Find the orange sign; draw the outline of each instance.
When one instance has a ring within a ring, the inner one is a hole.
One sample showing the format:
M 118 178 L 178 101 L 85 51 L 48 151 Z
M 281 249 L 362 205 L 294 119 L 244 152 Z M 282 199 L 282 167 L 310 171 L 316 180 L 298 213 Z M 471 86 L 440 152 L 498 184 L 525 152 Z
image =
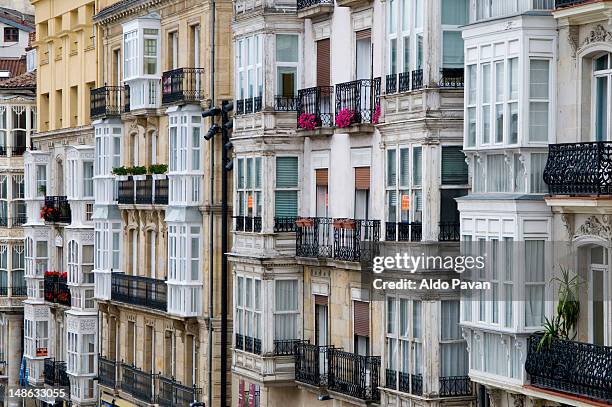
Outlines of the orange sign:
M 248 195 L 248 197 L 247 201 L 248 201 L 247 205 L 249 209 L 252 209 L 253 207 L 253 197 L 252 195 Z
M 48 349 L 46 348 L 37 348 L 36 351 L 36 356 L 39 357 L 43 357 L 48 356 Z
M 401 201 L 401 205 L 402 211 L 406 211 L 409 210 L 410 206 L 410 199 L 409 195 L 402 195 Z

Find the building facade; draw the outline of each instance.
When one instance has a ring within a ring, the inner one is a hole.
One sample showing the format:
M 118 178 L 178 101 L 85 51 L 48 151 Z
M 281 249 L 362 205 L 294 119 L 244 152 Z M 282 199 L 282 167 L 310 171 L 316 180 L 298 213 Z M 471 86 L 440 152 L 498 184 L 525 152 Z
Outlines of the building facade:
M 207 133 L 211 124 L 202 115 L 205 109 L 230 98 L 230 2 L 216 2 L 216 34 L 213 43 L 210 25 L 213 3 L 194 1 L 104 1 L 94 18 L 101 43 L 98 52 L 99 65 L 96 88 L 91 90 L 91 112 L 95 134 L 94 213 L 96 249 L 94 267 L 100 326 L 99 391 L 100 402 L 124 406 L 148 405 L 185 406 L 196 400 L 216 404 L 221 403 L 223 380 L 221 366 L 222 267 L 221 244 L 221 179 L 222 169 L 220 136 Z M 231 389 L 229 382 L 224 390 L 228 395 Z

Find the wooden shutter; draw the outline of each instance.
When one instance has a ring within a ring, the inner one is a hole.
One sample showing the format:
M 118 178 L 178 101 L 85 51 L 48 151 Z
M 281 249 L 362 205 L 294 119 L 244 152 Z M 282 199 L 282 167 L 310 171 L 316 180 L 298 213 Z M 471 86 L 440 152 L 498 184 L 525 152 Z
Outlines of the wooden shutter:
M 370 323 L 369 312 L 369 303 L 360 301 L 354 301 L 354 319 L 353 317 L 354 325 L 354 335 L 359 336 L 369 337 L 369 327 Z
M 355 167 L 355 189 L 361 190 L 366 189 L 370 189 L 370 167 Z
M 317 86 L 329 86 L 331 82 L 330 75 L 330 38 L 317 41 Z
M 442 184 L 468 184 L 468 168 L 465 160 L 465 156 L 460 146 L 442 146 Z
M 356 39 L 357 40 L 371 39 L 371 29 L 367 29 L 365 30 L 358 31 L 355 33 Z
M 316 185 L 319 186 L 327 186 L 328 184 L 328 169 L 317 169 L 315 170 L 316 180 Z
M 327 296 L 319 295 L 314 295 L 314 303 L 317 305 L 328 305 L 328 298 Z

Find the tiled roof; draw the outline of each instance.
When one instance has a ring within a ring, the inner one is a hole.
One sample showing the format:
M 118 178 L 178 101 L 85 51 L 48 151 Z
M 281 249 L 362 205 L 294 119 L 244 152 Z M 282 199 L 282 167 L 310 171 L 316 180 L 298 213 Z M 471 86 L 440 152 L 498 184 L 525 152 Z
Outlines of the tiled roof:
M 33 31 L 35 27 L 33 15 L 25 14 L 18 12 L 18 11 L 3 7 L 0 7 L 0 21 L 1 21 L 7 24 L 28 32 Z
M 0 82 L 0 88 L 36 88 L 36 71 L 31 71 L 33 72 L 28 72 L 23 74 Z
M 10 78 L 21 75 L 26 72 L 26 59 L 24 55 L 23 57 L 19 58 L 0 58 L 0 71 L 8 71 Z

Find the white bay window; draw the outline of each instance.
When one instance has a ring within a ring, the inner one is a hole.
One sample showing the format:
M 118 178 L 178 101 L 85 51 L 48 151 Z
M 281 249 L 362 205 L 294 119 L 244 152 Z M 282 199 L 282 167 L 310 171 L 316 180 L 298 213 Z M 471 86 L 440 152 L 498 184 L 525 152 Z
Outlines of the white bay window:
M 184 316 L 199 316 L 202 311 L 202 277 L 200 269 L 202 256 L 201 249 L 201 226 L 184 224 L 177 225 L 169 224 L 168 229 L 168 313 Z

